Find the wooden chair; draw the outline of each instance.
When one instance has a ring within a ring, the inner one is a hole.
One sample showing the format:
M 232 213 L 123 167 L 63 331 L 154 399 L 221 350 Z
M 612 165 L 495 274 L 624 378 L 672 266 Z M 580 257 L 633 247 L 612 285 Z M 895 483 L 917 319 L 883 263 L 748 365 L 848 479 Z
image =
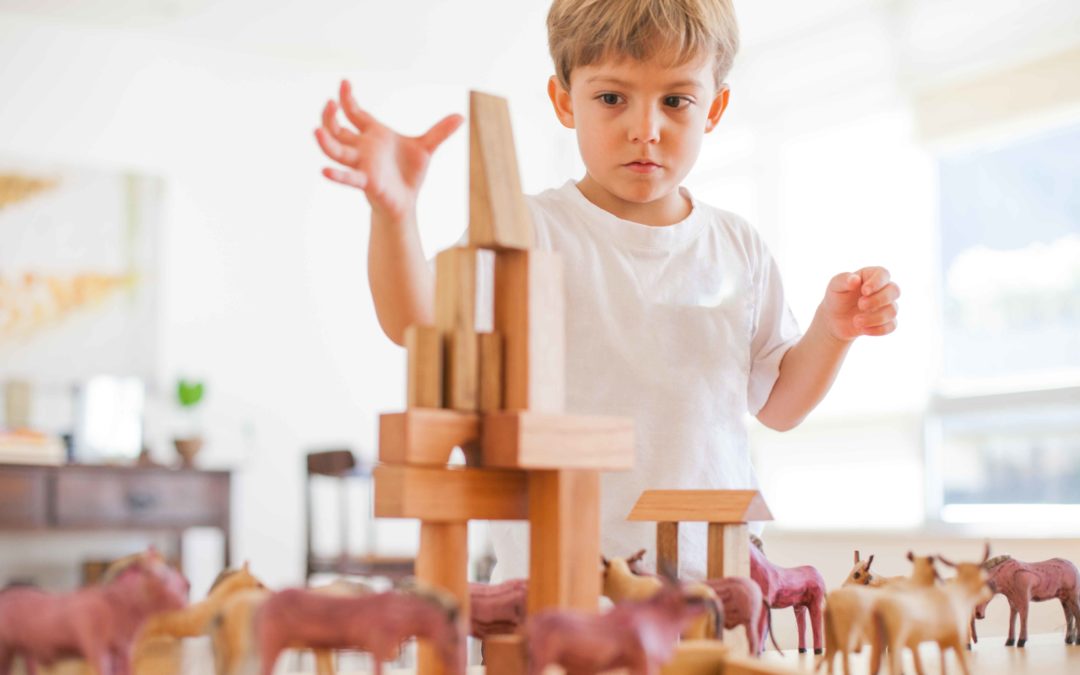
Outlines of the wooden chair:
M 350 511 L 347 496 L 347 480 L 362 480 L 371 485 L 371 467 L 362 463 L 358 464 L 350 449 L 330 449 L 309 452 L 306 457 L 306 478 L 304 486 L 304 499 L 306 534 L 306 580 L 319 573 L 385 577 L 396 583 L 414 574 L 414 559 L 410 557 L 389 557 L 376 555 L 374 536 L 368 536 L 368 551 L 359 555 L 350 552 Z M 337 479 L 340 537 L 340 551 L 335 555 L 316 555 L 313 544 L 315 523 L 312 493 L 312 480 L 316 475 Z M 371 529 L 375 526 L 369 499 L 369 507 L 366 515 Z

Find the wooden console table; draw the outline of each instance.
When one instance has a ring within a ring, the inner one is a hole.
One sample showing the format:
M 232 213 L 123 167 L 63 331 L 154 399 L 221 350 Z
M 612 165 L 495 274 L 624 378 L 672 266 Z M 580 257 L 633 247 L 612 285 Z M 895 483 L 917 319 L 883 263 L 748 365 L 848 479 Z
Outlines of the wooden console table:
M 216 527 L 222 531 L 224 538 L 224 565 L 230 565 L 230 472 L 149 467 L 74 464 L 55 466 L 0 464 L 0 532 L 40 532 L 141 530 L 173 533 L 178 543 L 185 529 L 193 527 Z

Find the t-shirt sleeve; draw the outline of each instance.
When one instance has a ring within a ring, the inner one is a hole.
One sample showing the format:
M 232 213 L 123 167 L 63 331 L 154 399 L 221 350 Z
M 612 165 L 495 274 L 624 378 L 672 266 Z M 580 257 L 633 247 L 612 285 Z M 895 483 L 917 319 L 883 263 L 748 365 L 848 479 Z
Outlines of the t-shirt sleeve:
M 751 262 L 754 303 L 752 313 L 751 362 L 747 388 L 747 411 L 756 416 L 767 401 L 779 374 L 780 363 L 788 349 L 796 343 L 801 335 L 798 325 L 787 303 L 778 266 L 763 241 L 755 235 L 750 250 L 755 259 Z

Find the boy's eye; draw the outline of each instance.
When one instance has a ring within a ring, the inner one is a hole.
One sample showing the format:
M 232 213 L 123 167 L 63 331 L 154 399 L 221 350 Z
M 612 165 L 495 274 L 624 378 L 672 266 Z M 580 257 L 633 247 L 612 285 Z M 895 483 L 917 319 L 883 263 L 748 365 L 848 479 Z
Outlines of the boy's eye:
M 681 109 L 688 106 L 691 102 L 688 98 L 681 96 L 668 96 L 664 98 L 664 105 L 677 109 Z
M 619 100 L 619 96 L 617 94 L 609 93 L 603 93 L 598 97 L 604 104 L 612 106 L 618 104 Z

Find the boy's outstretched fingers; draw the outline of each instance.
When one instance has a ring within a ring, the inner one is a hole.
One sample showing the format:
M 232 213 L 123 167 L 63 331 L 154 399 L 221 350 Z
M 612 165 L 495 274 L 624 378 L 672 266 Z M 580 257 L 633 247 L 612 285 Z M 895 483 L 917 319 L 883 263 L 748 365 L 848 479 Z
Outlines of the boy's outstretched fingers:
M 352 95 L 351 86 L 347 80 L 343 80 L 341 84 L 339 96 L 342 109 L 347 118 L 360 132 L 364 132 L 371 127 L 377 124 L 375 118 L 359 107 Z
M 322 118 L 324 128 L 340 143 L 348 145 L 354 144 L 359 141 L 359 135 L 349 130 L 341 128 L 337 120 L 336 115 L 338 108 L 335 101 L 329 100 L 324 107 Z
M 328 157 L 344 165 L 351 166 L 357 161 L 359 154 L 356 150 L 339 142 L 325 129 L 321 127 L 315 130 L 315 134 L 317 141 L 324 152 Z
M 367 185 L 367 177 L 365 173 L 329 168 L 324 168 L 322 174 L 330 180 L 336 182 L 363 190 Z
M 420 137 L 421 142 L 429 152 L 433 152 L 440 145 L 455 131 L 460 127 L 464 120 L 462 116 L 458 114 L 451 114 L 439 121 Z

